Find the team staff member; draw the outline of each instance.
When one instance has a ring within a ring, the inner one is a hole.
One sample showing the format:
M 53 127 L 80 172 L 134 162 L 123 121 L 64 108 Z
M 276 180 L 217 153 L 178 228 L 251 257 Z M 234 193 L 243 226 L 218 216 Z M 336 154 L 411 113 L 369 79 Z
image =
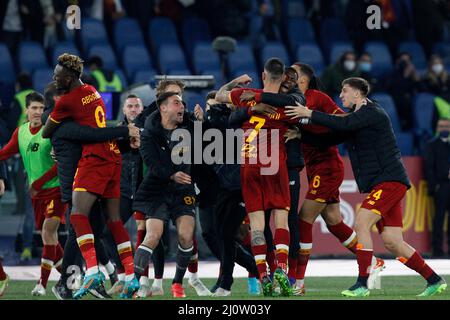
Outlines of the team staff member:
M 398 257 L 397 259 L 426 279 L 428 287 L 418 296 L 429 296 L 440 293 L 446 289 L 447 285 L 444 280 L 431 269 L 425 262 L 419 252 L 404 241 L 402 233 L 402 215 L 401 202 L 410 184 L 406 171 L 401 160 L 401 155 L 397 145 L 390 120 L 383 108 L 368 99 L 369 85 L 367 81 L 361 78 L 349 78 L 343 81 L 340 97 L 345 107 L 353 109 L 348 116 L 342 117 L 311 110 L 302 106 L 298 109 L 294 106 L 287 107 L 286 113 L 295 118 L 311 118 L 313 123 L 322 125 L 346 134 L 340 137 L 335 133 L 327 136 L 328 140 L 324 141 L 330 145 L 336 144 L 337 141 L 347 140 L 347 147 L 356 181 L 361 193 L 370 193 L 361 206 L 356 217 L 355 229 L 358 239 L 356 254 L 359 268 L 359 274 L 356 284 L 346 290 L 341 294 L 348 297 L 364 297 L 370 294 L 367 284 L 373 253 L 373 245 L 371 235 L 371 228 L 376 224 L 386 249 Z

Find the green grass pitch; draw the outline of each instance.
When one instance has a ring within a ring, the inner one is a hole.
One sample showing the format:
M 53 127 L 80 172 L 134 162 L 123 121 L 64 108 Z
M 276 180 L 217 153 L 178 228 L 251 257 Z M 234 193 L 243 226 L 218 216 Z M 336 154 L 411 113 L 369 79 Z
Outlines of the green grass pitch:
M 187 298 L 183 299 L 200 300 L 210 299 L 221 300 L 255 300 L 278 299 L 319 300 L 353 299 L 341 297 L 339 293 L 354 284 L 355 277 L 308 277 L 306 281 L 307 294 L 303 297 L 277 298 L 268 298 L 261 296 L 249 296 L 247 293 L 247 281 L 243 278 L 236 278 L 232 288 L 232 297 L 222 298 L 198 297 L 193 289 L 188 286 L 186 278 L 184 282 Z M 371 299 L 378 300 L 450 300 L 450 288 L 441 294 L 427 298 L 419 298 L 415 296 L 425 289 L 425 281 L 419 276 L 382 276 L 382 290 L 372 290 L 369 297 L 361 299 L 367 300 Z M 51 290 L 55 282 L 50 281 L 47 287 L 47 295 L 44 297 L 33 297 L 30 293 L 36 282 L 32 281 L 11 281 L 4 295 L 0 300 L 56 300 Z M 164 280 L 164 286 L 165 296 L 160 296 L 147 298 L 150 300 L 167 300 L 172 299 L 170 290 L 171 280 Z M 204 283 L 210 288 L 214 283 L 215 279 L 203 279 Z M 445 280 L 450 284 L 450 276 L 444 276 Z M 89 295 L 82 299 L 96 299 Z M 107 290 L 109 287 L 109 282 L 107 282 Z M 113 299 L 119 299 L 115 295 Z

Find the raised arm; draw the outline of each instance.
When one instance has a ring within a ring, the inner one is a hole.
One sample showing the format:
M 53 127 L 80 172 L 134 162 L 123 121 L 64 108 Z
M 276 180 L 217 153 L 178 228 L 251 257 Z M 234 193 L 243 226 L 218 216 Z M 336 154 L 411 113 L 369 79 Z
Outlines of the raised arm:
M 216 94 L 215 99 L 217 102 L 221 103 L 225 103 L 232 104 L 231 98 L 230 95 L 231 90 L 235 88 L 239 85 L 245 85 L 251 82 L 253 80 L 246 74 L 244 74 L 234 79 L 228 83 L 222 86 Z

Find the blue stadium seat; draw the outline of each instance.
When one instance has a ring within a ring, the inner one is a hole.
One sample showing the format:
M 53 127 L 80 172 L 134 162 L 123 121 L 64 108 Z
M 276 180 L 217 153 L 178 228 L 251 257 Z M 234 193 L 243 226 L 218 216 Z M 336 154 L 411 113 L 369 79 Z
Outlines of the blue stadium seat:
M 234 73 L 232 75 L 233 78 L 235 78 L 244 74 L 248 74 L 252 79 L 252 82 L 247 86 L 251 88 L 255 88 L 259 89 L 263 88 L 261 76 L 262 75 L 255 70 L 249 69 L 241 69 L 243 70 L 238 70 Z
M 164 17 L 158 17 L 150 20 L 149 27 L 149 32 L 150 42 L 154 51 L 157 52 L 158 48 L 163 44 L 174 44 L 179 45 L 178 39 L 175 26 L 172 20 L 168 18 Z
M 280 42 L 269 42 L 265 44 L 265 45 L 261 50 L 261 56 L 260 54 L 261 63 L 263 64 L 270 58 L 276 57 L 281 59 L 286 65 L 290 65 L 291 63 L 291 59 L 290 59 L 287 51 L 283 44 Z
M 437 42 L 433 47 L 433 54 L 438 54 L 443 60 L 445 65 L 448 67 L 450 66 L 450 42 Z
M 375 93 L 370 96 L 370 99 L 372 99 L 376 102 L 386 111 L 390 118 L 394 132 L 401 132 L 401 127 L 396 106 L 395 103 L 390 94 L 382 92 L 379 93 Z
M 399 133 L 395 133 L 397 141 L 397 144 L 400 150 L 402 156 L 412 156 L 414 153 L 414 137 L 412 133 L 406 132 L 397 132 Z
M 0 42 L 0 81 L 5 82 L 14 83 L 16 78 L 15 70 L 14 69 L 14 65 L 9 51 L 6 45 L 5 44 Z
M 127 88 L 128 84 L 128 81 L 124 73 L 121 69 L 116 69 L 114 70 L 116 74 L 117 74 L 120 79 L 122 83 L 122 85 L 124 89 Z
M 122 18 L 114 23 L 113 30 L 113 36 L 116 50 L 120 54 L 124 48 L 128 45 L 144 45 L 144 38 L 141 31 L 140 27 L 138 23 L 135 19 L 127 18 Z
M 67 53 L 72 54 L 80 56 L 80 53 L 74 42 L 69 41 L 65 41 L 63 42 L 57 42 L 54 47 L 53 50 L 52 55 L 52 59 L 51 63 L 57 64 L 56 63 L 57 59 L 60 54 Z
M 324 62 L 322 54 L 318 46 L 313 43 L 308 44 L 301 44 L 298 48 L 296 54 L 297 60 L 310 65 L 314 68 L 315 72 L 317 75 L 321 74 L 324 67 Z
M 223 75 L 222 74 L 220 67 L 219 68 L 213 69 L 207 69 L 203 70 L 201 74 L 204 75 L 213 75 L 215 83 L 214 88 L 217 89 L 227 82 Z
M 336 43 L 333 43 L 330 47 L 330 53 L 328 56 L 328 63 L 331 64 L 337 62 L 340 57 L 347 51 L 353 51 L 354 53 L 354 48 L 350 42 L 340 42 Z
M 83 18 L 80 31 L 81 41 L 83 47 L 84 53 L 89 52 L 90 47 L 94 45 L 100 45 L 109 44 L 107 33 L 102 21 L 96 19 L 88 18 Z
M 150 57 L 145 46 L 141 45 L 128 45 L 123 49 L 122 60 L 122 64 L 129 78 L 132 79 L 135 73 L 140 70 L 146 70 L 153 69 L 153 66 L 151 62 Z
M 49 67 L 45 54 L 44 50 L 41 44 L 37 42 L 28 41 L 24 41 L 19 44 L 18 53 L 19 66 L 21 71 L 27 72 L 31 74 L 34 70 L 38 69 L 47 68 Z
M 204 108 L 205 102 L 205 95 L 201 92 L 194 91 L 190 90 L 187 90 L 183 92 L 183 100 L 187 105 L 187 109 L 192 112 L 194 109 L 196 104 L 198 104 L 203 108 Z
M 43 94 L 45 88 L 49 83 L 53 81 L 53 70 L 49 68 L 44 68 L 46 69 L 38 69 L 34 71 L 32 76 L 33 88 L 40 93 Z
M 347 30 L 345 25 L 341 19 L 335 18 L 327 18 L 322 20 L 320 26 L 320 39 L 321 45 L 324 50 L 324 52 L 328 54 L 330 50 L 331 44 L 338 42 L 349 42 L 350 40 L 348 36 Z
M 427 135 L 431 136 L 431 135 L 434 130 L 432 127 L 432 120 L 434 108 L 434 98 L 435 96 L 429 93 L 419 93 L 414 97 L 413 102 L 413 106 L 414 126 L 416 135 L 420 136 Z
M 162 74 L 168 74 L 172 70 L 188 70 L 185 59 L 184 54 L 182 50 L 178 44 L 162 44 L 159 49 L 158 53 L 158 57 L 160 68 Z
M 421 70 L 425 70 L 427 67 L 427 62 L 426 57 L 424 51 L 422 47 L 418 42 L 412 41 L 407 41 L 399 44 L 398 49 L 399 53 L 403 52 L 407 52 L 411 55 L 413 63 L 415 64 L 416 69 Z
M 154 76 L 157 74 L 155 70 L 151 69 L 152 70 L 140 70 L 136 72 L 133 79 L 133 83 L 141 83 L 141 82 L 145 83 L 149 83 L 154 81 Z
M 365 43 L 364 51 L 368 52 L 372 57 L 372 72 L 373 76 L 378 77 L 384 75 L 392 70 L 392 58 L 388 49 L 385 43 L 377 41 L 373 41 Z
M 206 43 L 210 44 L 212 40 L 210 31 L 209 26 L 207 21 L 203 19 L 195 17 L 190 17 L 183 20 L 181 29 L 182 33 L 182 42 L 184 46 L 187 50 L 189 55 L 192 55 L 193 49 L 197 44 L 202 43 Z
M 95 45 L 93 46 L 89 49 L 88 58 L 90 58 L 93 56 L 98 56 L 102 59 L 104 68 L 107 69 L 113 70 L 117 68 L 117 60 L 113 50 L 112 49 L 110 45 L 106 44 L 104 45 Z
M 289 19 L 287 28 L 287 32 L 289 43 L 291 49 L 293 53 L 301 43 L 315 42 L 315 35 L 314 30 L 309 20 L 305 19 Z
M 240 69 L 246 69 L 257 70 L 255 61 L 252 50 L 250 45 L 245 43 L 238 43 L 234 52 L 229 55 L 229 59 L 228 61 L 230 72 L 231 73 L 239 72 Z
M 283 12 L 285 12 L 286 13 L 288 17 L 295 18 L 302 18 L 306 17 L 306 12 L 304 2 L 303 0 L 282 0 L 282 4 Z
M 193 51 L 192 60 L 195 71 L 200 74 L 205 70 L 220 69 L 221 65 L 219 57 L 216 51 L 212 47 L 211 43 L 200 43 L 195 46 Z

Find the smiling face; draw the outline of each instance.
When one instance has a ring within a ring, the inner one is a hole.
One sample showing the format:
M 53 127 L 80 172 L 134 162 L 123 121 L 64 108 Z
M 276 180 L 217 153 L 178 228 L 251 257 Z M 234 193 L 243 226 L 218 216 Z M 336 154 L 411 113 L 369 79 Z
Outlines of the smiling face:
M 342 90 L 339 96 L 342 102 L 344 107 L 349 108 L 351 108 L 355 103 L 355 99 L 359 96 L 360 92 L 347 84 L 342 87 Z
M 280 89 L 281 92 L 283 93 L 287 93 L 297 86 L 298 76 L 298 74 L 296 70 L 292 68 L 288 68 L 285 72 L 285 79 L 282 83 Z
M 138 98 L 129 98 L 125 100 L 125 101 L 123 109 L 123 112 L 129 122 L 133 122 L 136 118 L 143 110 L 143 106 L 141 100 Z

